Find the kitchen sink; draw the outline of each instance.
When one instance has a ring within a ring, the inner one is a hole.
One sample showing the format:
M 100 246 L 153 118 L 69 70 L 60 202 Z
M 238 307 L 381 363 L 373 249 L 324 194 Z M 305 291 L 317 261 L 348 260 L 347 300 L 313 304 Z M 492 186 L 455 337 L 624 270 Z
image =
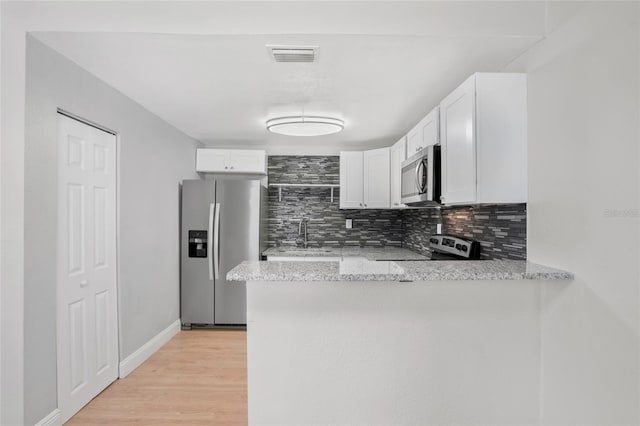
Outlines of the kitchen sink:
M 279 252 L 285 252 L 296 251 L 314 253 L 330 253 L 335 251 L 330 249 L 310 248 L 305 248 L 307 249 L 301 248 L 293 248 L 289 249 L 278 249 Z

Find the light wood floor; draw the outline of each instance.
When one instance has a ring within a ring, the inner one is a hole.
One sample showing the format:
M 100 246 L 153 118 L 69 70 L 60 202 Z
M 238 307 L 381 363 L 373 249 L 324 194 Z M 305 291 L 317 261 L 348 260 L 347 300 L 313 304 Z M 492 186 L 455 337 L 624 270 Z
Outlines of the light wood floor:
M 170 425 L 174 424 L 193 425 L 247 425 L 246 338 L 246 332 L 237 330 L 193 330 L 181 332 L 126 378 L 116 381 L 87 405 L 69 421 L 66 425 Z

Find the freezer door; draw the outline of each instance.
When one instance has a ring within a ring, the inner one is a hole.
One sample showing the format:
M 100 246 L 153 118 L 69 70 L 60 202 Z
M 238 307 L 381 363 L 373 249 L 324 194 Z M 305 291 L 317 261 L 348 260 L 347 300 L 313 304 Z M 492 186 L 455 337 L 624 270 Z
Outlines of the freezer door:
M 215 180 L 185 180 L 182 185 L 181 234 L 181 316 L 182 324 L 214 324 L 214 289 L 212 255 L 212 236 L 215 193 Z M 191 230 L 191 251 L 189 246 L 190 232 Z
M 244 283 L 226 281 L 226 273 L 245 260 L 259 260 L 260 228 L 260 182 L 256 180 L 217 180 L 216 204 L 219 206 L 218 215 L 219 224 L 218 229 L 219 248 L 217 252 L 219 256 L 219 261 L 214 263 L 219 266 L 215 287 L 215 325 L 241 325 L 246 324 L 246 287 Z

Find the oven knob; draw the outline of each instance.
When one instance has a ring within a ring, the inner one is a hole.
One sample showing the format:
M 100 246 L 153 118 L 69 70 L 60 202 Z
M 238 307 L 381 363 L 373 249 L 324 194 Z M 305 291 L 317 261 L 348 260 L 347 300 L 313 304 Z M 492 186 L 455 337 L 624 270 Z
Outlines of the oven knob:
M 457 244 L 456 243 L 455 248 L 460 251 L 464 251 L 463 249 L 463 245 L 461 244 Z
M 468 250 L 468 246 L 464 245 L 463 247 L 462 245 L 462 250 L 463 252 L 467 252 Z
M 431 237 L 430 242 L 434 244 L 438 244 L 438 242 L 439 242 L 437 238 L 432 238 Z

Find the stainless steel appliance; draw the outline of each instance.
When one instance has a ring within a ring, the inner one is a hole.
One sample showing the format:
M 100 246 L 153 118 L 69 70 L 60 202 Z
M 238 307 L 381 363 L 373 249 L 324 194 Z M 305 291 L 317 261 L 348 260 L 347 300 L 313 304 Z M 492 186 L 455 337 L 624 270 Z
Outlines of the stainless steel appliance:
M 261 214 L 266 202 L 266 190 L 258 180 L 223 179 L 185 180 L 182 186 L 182 199 L 181 298 L 181 318 L 184 327 L 201 326 L 246 326 L 246 289 L 244 283 L 228 282 L 225 277 L 228 271 L 244 260 L 260 260 L 260 254 L 266 247 L 266 240 L 261 230 Z
M 433 235 L 430 239 L 430 247 L 432 250 L 431 260 L 480 260 L 480 246 L 479 242 L 465 239 L 450 235 Z
M 401 163 L 402 174 L 401 177 L 401 202 L 410 205 L 427 205 L 439 203 L 441 187 L 440 149 L 439 145 L 426 147 Z

